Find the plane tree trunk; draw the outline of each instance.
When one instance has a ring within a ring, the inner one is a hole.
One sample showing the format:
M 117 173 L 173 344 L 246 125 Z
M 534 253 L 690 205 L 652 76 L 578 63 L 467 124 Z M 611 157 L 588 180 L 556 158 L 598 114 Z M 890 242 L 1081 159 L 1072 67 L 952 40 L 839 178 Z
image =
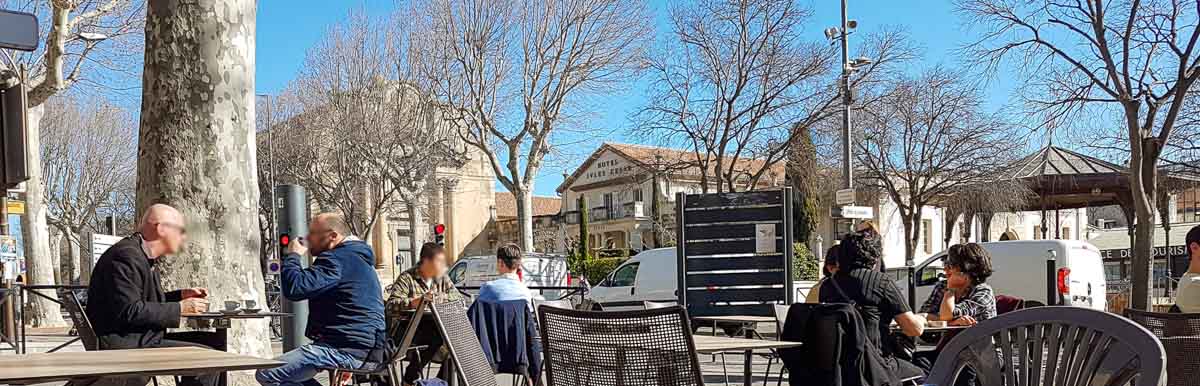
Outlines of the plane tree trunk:
M 254 299 L 266 305 L 263 276 L 259 259 L 259 197 L 255 159 L 254 104 L 254 71 L 256 3 L 252 0 L 198 0 L 192 1 L 150 0 L 147 8 L 144 78 L 138 156 L 137 207 L 139 215 L 153 203 L 166 203 L 181 210 L 188 229 L 188 241 L 179 255 L 165 257 L 158 263 L 165 289 L 199 286 L 209 288 L 211 304 L 219 305 L 228 300 Z M 235 321 L 229 332 L 229 351 L 260 357 L 272 357 L 267 320 Z M 250 372 L 230 373 L 231 384 L 256 385 Z

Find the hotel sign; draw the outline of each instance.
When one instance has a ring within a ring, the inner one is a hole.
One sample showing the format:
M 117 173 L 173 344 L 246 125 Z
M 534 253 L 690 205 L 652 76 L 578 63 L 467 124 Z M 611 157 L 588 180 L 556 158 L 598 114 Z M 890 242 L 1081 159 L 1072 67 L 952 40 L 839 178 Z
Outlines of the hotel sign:
M 633 174 L 635 166 L 623 157 L 612 152 L 606 152 L 597 158 L 579 178 L 575 185 L 579 185 L 611 180 L 617 178 L 628 176 Z

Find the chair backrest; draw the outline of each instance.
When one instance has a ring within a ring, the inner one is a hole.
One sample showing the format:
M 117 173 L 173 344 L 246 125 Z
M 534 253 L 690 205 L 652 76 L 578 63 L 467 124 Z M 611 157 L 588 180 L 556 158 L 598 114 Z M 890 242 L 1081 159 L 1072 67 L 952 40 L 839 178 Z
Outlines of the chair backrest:
M 680 386 L 704 386 L 686 311 L 677 305 L 669 307 L 643 310 L 602 312 L 561 309 L 541 307 L 539 313 L 548 386 L 573 386 L 578 385 L 601 386 L 637 385 Z
M 975 370 L 979 385 L 1072 385 L 1105 386 L 1113 385 L 1156 386 L 1164 384 L 1165 356 L 1162 345 L 1148 330 L 1120 316 L 1087 308 L 1054 306 L 1031 308 L 1001 315 L 960 332 L 943 350 L 926 382 L 938 385 L 952 385 L 962 369 L 969 365 Z
M 540 356 L 541 350 L 536 319 L 525 300 L 513 300 L 509 301 L 492 302 L 476 301 L 468 309 L 468 315 L 477 337 L 480 339 L 485 355 L 497 374 L 510 374 L 523 375 L 535 382 L 540 375 L 541 363 Z
M 1125 309 L 1125 316 L 1147 329 L 1159 339 L 1165 351 L 1167 358 L 1167 379 L 1168 385 L 1200 385 L 1200 350 L 1200 313 L 1161 313 L 1129 309 Z
M 676 303 L 668 302 L 663 302 L 643 301 L 644 309 L 655 309 L 671 307 L 676 305 Z
M 1024 299 L 1018 297 L 1006 295 L 996 295 L 995 300 L 997 315 L 1000 315 L 1025 308 L 1025 303 Z
M 432 304 L 431 308 L 451 359 L 453 359 L 457 367 L 458 374 L 463 381 L 463 386 L 497 386 L 495 374 L 483 351 L 482 346 L 467 316 L 467 306 L 463 300 Z
M 787 316 L 791 305 L 783 304 L 777 304 L 773 306 L 774 315 L 776 323 L 776 330 L 777 336 L 782 335 L 783 328 L 786 322 Z
M 66 288 L 60 288 L 57 290 L 59 299 L 65 307 L 84 346 L 87 351 L 99 350 L 99 342 L 97 337 L 78 297 L 73 290 Z
M 535 301 L 535 307 L 545 306 L 549 307 L 567 309 L 573 309 L 574 307 L 569 300 L 543 300 L 541 301 Z

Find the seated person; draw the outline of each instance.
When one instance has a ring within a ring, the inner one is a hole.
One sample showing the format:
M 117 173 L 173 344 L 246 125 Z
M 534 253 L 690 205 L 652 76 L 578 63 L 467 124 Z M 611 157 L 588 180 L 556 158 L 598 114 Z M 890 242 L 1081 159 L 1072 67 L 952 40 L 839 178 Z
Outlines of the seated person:
M 806 296 L 805 303 L 820 303 L 820 287 L 829 277 L 836 273 L 838 268 L 837 264 L 838 256 L 838 245 L 835 244 L 826 250 L 823 267 L 823 276 L 821 280 L 812 287 Z
M 184 342 L 181 338 L 166 334 L 166 329 L 180 327 L 181 314 L 206 312 L 208 291 L 203 288 L 183 289 L 165 293 L 161 288 L 158 272 L 152 268 L 155 260 L 180 252 L 186 239 L 185 224 L 182 216 L 175 208 L 162 204 L 156 204 L 149 207 L 140 222 L 138 232 L 114 244 L 103 253 L 94 267 L 87 292 L 88 300 L 85 312 L 91 322 L 101 350 L 161 347 L 212 346 L 193 342 Z M 218 372 L 182 377 L 181 386 L 214 386 L 219 378 Z M 149 377 L 133 377 L 122 380 L 127 386 L 144 385 L 149 381 Z M 190 338 L 201 334 L 190 334 Z
M 532 293 L 523 282 L 521 275 L 523 253 L 517 245 L 510 243 L 501 247 L 497 251 L 497 270 L 500 276 L 496 279 L 483 284 L 475 301 L 496 302 L 514 300 L 524 300 L 532 304 Z
M 900 291 L 892 280 L 878 269 L 882 253 L 881 241 L 877 232 L 861 231 L 847 234 L 839 245 L 838 261 L 839 271 L 823 282 L 820 291 L 820 302 L 825 303 L 855 303 L 866 327 L 867 338 L 881 353 L 885 363 L 897 378 L 904 379 L 923 376 L 925 372 L 909 362 L 899 358 L 882 348 L 894 346 L 881 341 L 885 337 L 890 337 L 890 323 L 895 320 L 905 336 L 913 337 L 920 336 L 924 331 L 926 321 L 923 317 L 912 312 Z
M 389 295 L 386 305 L 389 323 L 397 327 L 392 337 L 394 344 L 400 344 L 407 324 L 412 316 L 409 311 L 416 309 L 424 295 L 431 294 L 440 300 L 461 300 L 461 295 L 455 287 L 450 278 L 446 276 L 447 264 L 444 248 L 436 243 L 426 243 L 421 247 L 419 264 L 399 275 L 392 285 L 388 287 Z M 419 378 L 422 370 L 443 348 L 442 336 L 435 323 L 431 318 L 421 322 L 411 344 L 415 346 L 426 346 L 414 360 L 410 360 L 402 376 L 403 385 L 413 385 Z M 445 379 L 444 374 L 439 374 L 439 378 Z
M 921 308 L 921 312 L 927 314 L 929 320 L 946 321 L 949 325 L 970 326 L 987 319 L 997 316 L 996 301 L 993 290 L 985 281 L 992 273 L 991 259 L 989 254 L 981 245 L 974 243 L 952 245 L 947 252 L 944 268 L 948 278 L 936 284 L 930 296 Z M 954 334 L 946 333 L 935 350 L 914 352 L 914 363 L 930 372 L 943 345 Z M 975 373 L 971 368 L 966 368 L 956 382 L 956 386 L 974 385 Z
M 383 358 L 371 358 L 386 341 L 382 289 L 374 267 L 375 257 L 369 245 L 352 235 L 348 224 L 339 214 L 321 213 L 312 219 L 307 238 L 292 240 L 282 264 L 280 283 L 282 296 L 292 301 L 308 300 L 309 312 L 305 335 L 313 341 L 286 353 L 275 359 L 286 363 L 279 367 L 257 371 L 256 378 L 259 383 L 270 386 L 285 385 L 320 386 L 314 377 L 320 369 L 328 367 L 361 368 L 365 363 Z M 310 268 L 303 268 L 301 264 L 302 255 L 311 252 L 314 258 Z
M 929 315 L 928 320 L 946 321 L 951 325 L 969 326 L 996 316 L 996 301 L 993 290 L 985 281 L 992 273 L 991 258 L 987 251 L 977 243 L 953 245 L 949 248 L 944 266 L 947 279 L 936 284 L 930 296 L 921 307 L 921 312 Z
M 1179 282 L 1177 293 L 1177 305 L 1180 310 L 1185 313 L 1200 313 L 1200 224 L 1189 230 L 1185 237 L 1186 243 L 1185 249 L 1188 251 L 1190 261 L 1188 270 L 1182 276 Z

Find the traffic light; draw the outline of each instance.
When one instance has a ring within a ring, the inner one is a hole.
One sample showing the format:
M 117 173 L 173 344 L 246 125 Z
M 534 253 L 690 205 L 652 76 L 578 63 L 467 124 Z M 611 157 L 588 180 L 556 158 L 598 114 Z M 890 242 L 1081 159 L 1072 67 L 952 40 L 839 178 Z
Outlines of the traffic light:
M 0 73 L 0 153 L 0 184 L 5 189 L 12 188 L 29 178 L 26 162 L 26 105 L 24 86 L 19 83 L 13 86 L 5 86 L 6 80 L 5 74 Z
M 445 246 L 445 236 L 446 226 L 443 224 L 437 224 L 433 226 L 434 242 L 441 246 Z

